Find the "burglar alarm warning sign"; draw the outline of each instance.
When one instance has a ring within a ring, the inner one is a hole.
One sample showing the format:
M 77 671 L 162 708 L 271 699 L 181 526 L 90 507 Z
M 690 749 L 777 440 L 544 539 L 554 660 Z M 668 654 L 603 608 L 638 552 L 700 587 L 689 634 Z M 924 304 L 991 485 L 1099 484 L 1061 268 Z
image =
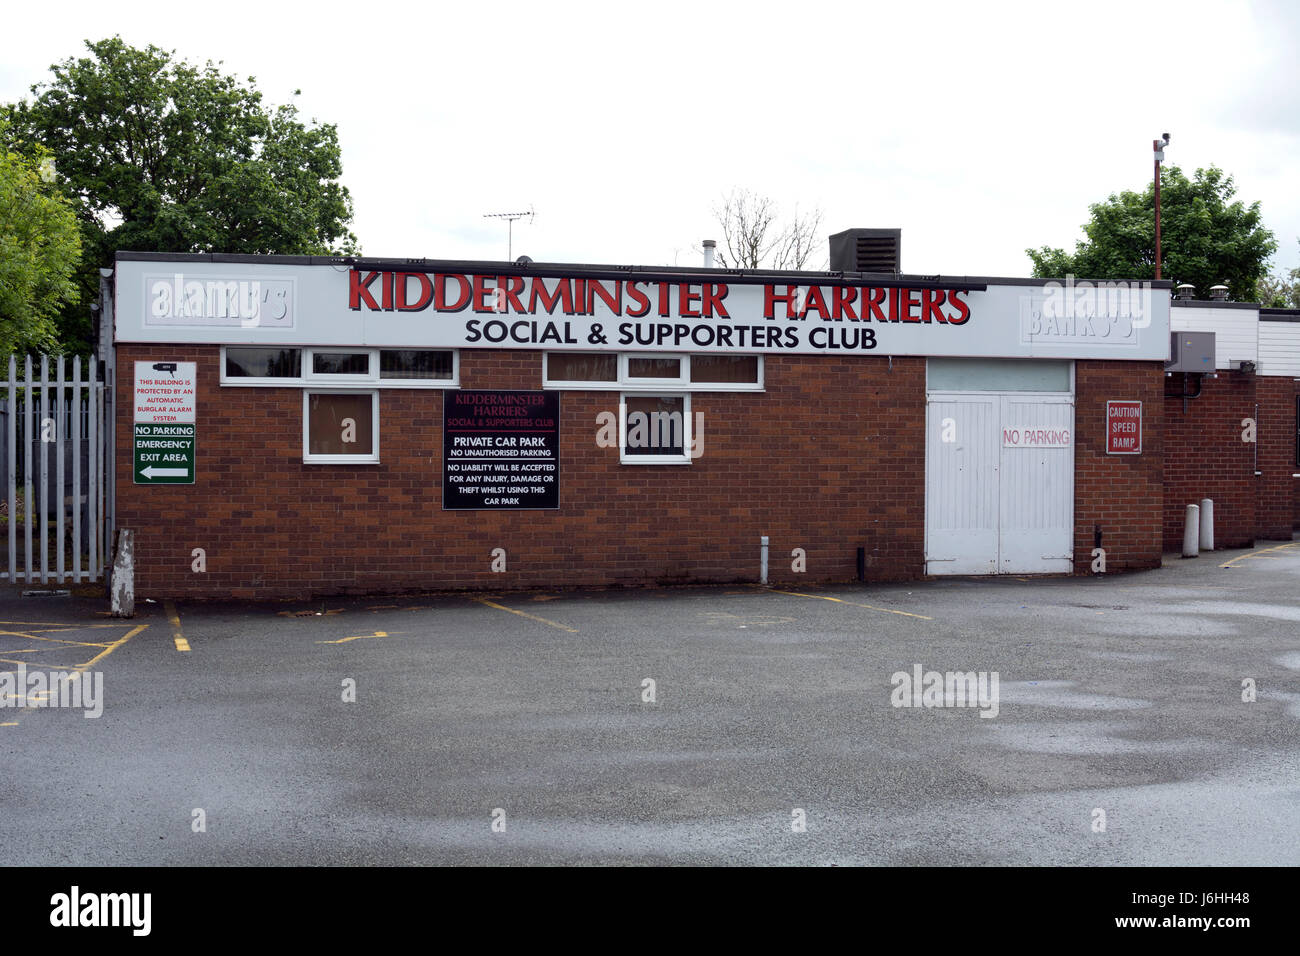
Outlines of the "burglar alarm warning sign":
M 195 362 L 155 361 L 136 361 L 135 366 L 133 447 L 133 479 L 135 484 L 193 484 L 195 480 L 196 436 L 196 389 L 197 371 Z

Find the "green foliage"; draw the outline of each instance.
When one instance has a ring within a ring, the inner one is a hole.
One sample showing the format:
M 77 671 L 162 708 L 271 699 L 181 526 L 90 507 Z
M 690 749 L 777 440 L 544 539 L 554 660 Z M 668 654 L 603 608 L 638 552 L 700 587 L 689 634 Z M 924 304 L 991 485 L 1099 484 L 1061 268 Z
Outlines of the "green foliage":
M 1180 283 L 1192 283 L 1199 297 L 1206 298 L 1212 285 L 1228 284 L 1230 298 L 1239 301 L 1256 301 L 1259 281 L 1267 275 L 1267 262 L 1278 246 L 1271 231 L 1263 227 L 1258 201 L 1247 207 L 1240 201 L 1231 201 L 1236 191 L 1233 179 L 1217 168 L 1198 169 L 1190 181 L 1176 165 L 1162 166 L 1161 189 L 1162 276 Z M 1033 263 L 1033 276 L 1043 278 L 1071 275 L 1095 280 L 1154 278 L 1154 183 L 1140 193 L 1125 191 L 1090 206 L 1091 221 L 1083 226 L 1086 238 L 1078 244 L 1074 253 L 1048 247 L 1026 250 Z
M 64 307 L 79 300 L 74 276 L 81 258 L 80 232 L 74 210 L 54 184 L 57 173 L 49 156 L 23 157 L 5 147 L 7 135 L 5 120 L 0 116 L 0 353 L 58 351 L 57 316 Z
M 1263 307 L 1293 309 L 1300 309 L 1300 268 L 1295 268 L 1284 274 L 1265 276 L 1259 283 L 1259 300 Z
M 114 250 L 259 254 L 355 254 L 356 238 L 348 229 L 352 216 L 351 194 L 338 181 L 342 171 L 337 129 L 333 124 L 303 123 L 293 105 L 266 108 L 251 76 L 245 83 L 220 71 L 212 62 L 196 67 L 157 47 L 134 48 L 117 37 L 85 44 L 91 55 L 52 66 L 53 80 L 31 87 L 34 99 L 7 106 L 15 141 L 27 149 L 45 148 L 57 158 L 82 222 L 87 264 L 80 276 L 83 314 L 98 293 L 98 268 L 111 266 Z M 83 315 L 82 325 L 64 331 L 88 339 L 89 326 Z

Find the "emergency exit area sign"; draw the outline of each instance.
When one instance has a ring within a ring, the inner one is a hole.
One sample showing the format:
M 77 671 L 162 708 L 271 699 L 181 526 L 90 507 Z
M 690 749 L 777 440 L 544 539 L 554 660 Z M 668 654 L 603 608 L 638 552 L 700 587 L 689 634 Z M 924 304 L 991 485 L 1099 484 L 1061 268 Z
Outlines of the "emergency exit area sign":
M 196 433 L 196 362 L 136 361 L 135 369 L 133 444 L 133 478 L 135 484 L 191 484 L 195 483 Z
M 1106 414 L 1107 454 L 1140 454 L 1142 450 L 1142 403 L 1138 401 L 1122 401 L 1112 400 L 1107 402 L 1107 410 Z

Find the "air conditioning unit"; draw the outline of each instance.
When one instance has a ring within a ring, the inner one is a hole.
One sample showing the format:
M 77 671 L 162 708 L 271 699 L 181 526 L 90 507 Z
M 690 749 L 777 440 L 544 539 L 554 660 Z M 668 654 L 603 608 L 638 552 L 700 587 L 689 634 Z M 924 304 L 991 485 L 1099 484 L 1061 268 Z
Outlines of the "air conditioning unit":
M 901 229 L 876 229 L 854 228 L 829 236 L 831 271 L 888 274 L 900 273 L 901 239 Z
M 1165 366 L 1166 372 L 1190 372 L 1213 373 L 1215 369 L 1215 332 L 1172 332 L 1171 337 L 1171 359 Z

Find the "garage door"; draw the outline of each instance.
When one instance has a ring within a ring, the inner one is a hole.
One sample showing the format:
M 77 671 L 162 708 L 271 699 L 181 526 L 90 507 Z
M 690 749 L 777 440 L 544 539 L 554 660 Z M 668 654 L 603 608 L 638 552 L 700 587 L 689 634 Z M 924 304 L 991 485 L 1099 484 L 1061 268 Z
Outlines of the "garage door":
M 930 390 L 927 403 L 926 518 L 926 565 L 928 574 L 1069 573 L 1073 568 L 1074 404 L 1070 391 L 978 391 L 946 392 Z M 958 380 L 960 385 L 1042 383 L 1036 373 L 1018 381 L 1015 375 L 991 374 Z

